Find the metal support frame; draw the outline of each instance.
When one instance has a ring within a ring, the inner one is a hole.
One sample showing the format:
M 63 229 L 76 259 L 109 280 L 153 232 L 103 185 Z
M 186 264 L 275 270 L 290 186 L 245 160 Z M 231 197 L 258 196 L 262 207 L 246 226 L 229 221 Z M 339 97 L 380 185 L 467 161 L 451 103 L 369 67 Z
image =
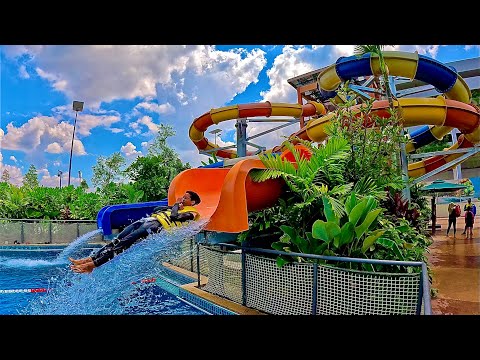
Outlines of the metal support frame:
M 453 169 L 454 179 L 454 180 L 458 180 L 462 178 L 461 164 L 459 164 Z M 455 128 L 451 130 L 452 141 L 452 145 L 456 143 L 458 141 L 457 137 L 457 133 L 460 132 Z
M 242 119 L 237 119 L 235 126 L 237 129 L 237 156 L 240 157 L 245 157 L 247 153 L 246 150 L 247 142 L 246 129 L 247 125 L 246 118 L 240 118 Z
M 470 152 L 463 155 L 458 158 L 455 159 L 448 163 L 447 163 L 440 167 L 413 180 L 412 184 L 416 184 L 432 176 L 437 174 L 458 164 L 462 162 L 472 156 L 476 151 L 474 152 Z
M 409 157 L 413 159 L 416 158 L 422 158 L 435 156 L 440 155 L 458 154 L 461 153 L 471 153 L 472 156 L 476 154 L 478 152 L 480 152 L 480 146 L 476 146 L 474 147 L 468 148 L 464 148 L 451 150 L 447 150 L 431 152 L 426 153 L 414 154 L 409 155 Z

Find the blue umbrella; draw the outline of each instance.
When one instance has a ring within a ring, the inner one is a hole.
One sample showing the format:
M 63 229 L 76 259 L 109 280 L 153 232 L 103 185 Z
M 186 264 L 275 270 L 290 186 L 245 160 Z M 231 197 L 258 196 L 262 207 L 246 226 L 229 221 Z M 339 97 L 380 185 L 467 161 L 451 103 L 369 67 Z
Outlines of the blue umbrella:
M 432 213 L 431 217 L 432 221 L 432 235 L 434 235 L 436 231 L 436 204 L 435 200 L 436 196 L 441 193 L 451 193 L 463 189 L 467 188 L 467 186 L 461 184 L 449 182 L 442 180 L 436 180 L 431 183 L 427 185 L 420 188 L 419 190 L 432 195 L 431 205 L 432 209 Z

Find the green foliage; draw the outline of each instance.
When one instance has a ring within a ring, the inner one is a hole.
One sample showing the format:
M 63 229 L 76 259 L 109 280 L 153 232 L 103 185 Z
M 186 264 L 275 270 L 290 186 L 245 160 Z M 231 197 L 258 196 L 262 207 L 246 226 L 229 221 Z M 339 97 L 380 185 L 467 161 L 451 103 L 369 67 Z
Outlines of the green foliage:
M 201 161 L 202 165 L 207 166 L 205 165 L 213 164 L 218 162 L 218 160 L 215 153 L 212 153 L 208 159 L 208 163 L 203 161 Z
M 384 189 L 390 187 L 397 189 L 401 189 L 403 185 L 399 163 L 397 158 L 400 151 L 400 144 L 407 141 L 402 132 L 401 122 L 395 109 L 389 111 L 391 117 L 383 118 L 371 114 L 370 110 L 373 104 L 373 99 L 367 100 L 360 106 L 356 106 L 356 93 L 350 90 L 347 83 L 338 92 L 348 99 L 345 103 L 340 105 L 335 117 L 331 122 L 326 131 L 330 138 L 339 136 L 346 139 L 350 145 L 349 154 L 343 174 L 347 181 L 356 184 L 364 182 L 368 179 L 374 179 L 375 189 Z M 372 182 L 363 188 L 365 189 L 374 184 Z
M 98 156 L 96 164 L 92 167 L 93 171 L 92 182 L 93 186 L 99 188 L 100 192 L 104 191 L 111 183 L 117 183 L 121 182 L 125 180 L 124 168 L 126 161 L 119 152 L 114 152 L 110 157 Z
M 319 255 L 361 257 L 366 257 L 367 252 L 384 232 L 381 228 L 377 228 L 377 218 L 382 211 L 378 206 L 378 202 L 372 195 L 359 199 L 353 191 L 342 203 L 344 210 L 343 215 L 338 216 L 332 211 L 327 198 L 323 196 L 324 208 L 324 220 L 318 218 L 313 224 L 311 233 L 307 232 L 304 238 L 287 226 L 280 227 L 285 233 L 278 242 L 272 244 L 273 248 L 281 251 L 306 253 Z M 276 262 L 280 265 L 293 260 L 289 257 L 281 256 L 282 260 Z M 297 261 L 305 259 L 296 256 Z M 352 263 L 347 265 L 352 267 Z
M 448 136 L 446 136 L 442 139 L 423 146 L 417 149 L 416 149 L 414 153 L 426 153 L 438 151 L 442 151 L 451 146 L 451 141 Z
M 480 91 L 479 89 L 475 89 L 471 91 L 472 95 L 472 98 L 471 103 L 478 106 L 480 105 Z
M 23 186 L 30 189 L 33 189 L 39 186 L 38 175 L 36 168 L 32 163 L 24 177 L 23 182 Z
M 466 197 L 471 196 L 474 194 L 474 186 L 470 179 L 466 178 L 468 179 L 463 179 L 460 183 L 463 185 L 467 186 L 466 188 L 462 190 L 462 196 Z

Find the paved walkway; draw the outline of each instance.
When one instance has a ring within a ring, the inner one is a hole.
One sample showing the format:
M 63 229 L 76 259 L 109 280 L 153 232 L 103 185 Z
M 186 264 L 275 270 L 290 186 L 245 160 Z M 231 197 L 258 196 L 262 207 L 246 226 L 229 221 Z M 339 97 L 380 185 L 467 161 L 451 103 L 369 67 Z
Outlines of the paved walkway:
M 477 213 L 476 222 L 474 226 L 473 239 L 465 239 L 465 235 L 461 235 L 464 228 L 464 217 L 457 218 L 457 231 L 456 238 L 453 238 L 453 228 L 447 238 L 446 231 L 448 224 L 448 218 L 437 218 L 437 224 L 441 224 L 441 229 L 436 231 L 433 244 L 429 248 L 430 252 L 428 256 L 433 275 L 432 287 L 438 290 L 437 296 L 432 299 L 432 312 L 436 315 L 450 314 L 457 315 L 480 315 L 480 284 L 479 280 L 480 268 L 480 218 Z

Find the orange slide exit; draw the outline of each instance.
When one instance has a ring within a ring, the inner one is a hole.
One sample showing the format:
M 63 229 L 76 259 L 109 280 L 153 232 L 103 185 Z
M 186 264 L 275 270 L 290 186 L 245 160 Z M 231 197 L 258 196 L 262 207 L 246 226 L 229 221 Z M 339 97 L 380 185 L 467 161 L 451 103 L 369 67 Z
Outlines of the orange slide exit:
M 281 194 L 283 183 L 282 179 L 275 179 L 255 184 L 249 177 L 249 172 L 253 169 L 265 169 L 263 163 L 257 159 L 246 159 L 238 161 L 232 168 L 198 168 L 185 170 L 176 176 L 169 187 L 168 198 L 169 205 L 173 205 L 177 198 L 181 197 L 187 189 L 197 192 L 201 198 L 200 204 L 196 207 L 199 211 L 202 218 L 210 218 L 205 230 L 232 233 L 238 233 L 249 229 L 248 220 L 248 212 L 258 210 L 272 206 Z

